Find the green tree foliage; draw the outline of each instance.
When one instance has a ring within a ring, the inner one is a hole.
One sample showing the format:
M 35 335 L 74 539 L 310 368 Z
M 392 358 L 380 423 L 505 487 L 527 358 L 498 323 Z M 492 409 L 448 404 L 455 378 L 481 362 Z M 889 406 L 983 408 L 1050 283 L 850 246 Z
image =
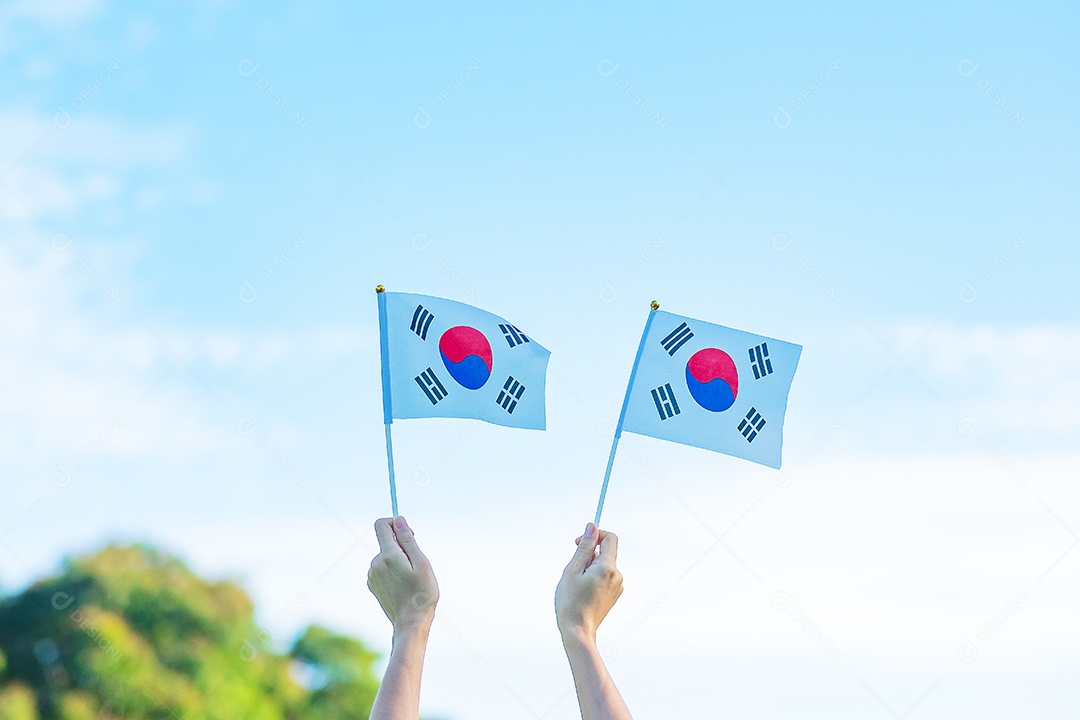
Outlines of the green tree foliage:
M 264 641 L 269 638 L 254 622 L 252 603 L 244 591 L 232 582 L 209 582 L 196 576 L 175 558 L 145 546 L 110 546 L 95 554 L 70 560 L 60 575 L 41 580 L 20 593 L 0 600 L 0 720 L 89 720 L 93 718 L 139 720 L 323 720 L 368 718 L 378 685 L 372 666 L 377 656 L 357 640 L 335 634 L 319 625 L 307 628 L 289 654 L 277 654 Z
M 305 702 L 311 717 L 327 720 L 350 720 L 355 716 L 352 708 L 361 707 L 368 708 L 372 706 L 379 685 L 374 676 L 373 665 L 378 656 L 368 650 L 357 640 L 335 634 L 321 626 L 310 626 L 297 641 L 292 652 L 293 657 L 309 669 L 315 681 L 308 684 L 315 687 Z

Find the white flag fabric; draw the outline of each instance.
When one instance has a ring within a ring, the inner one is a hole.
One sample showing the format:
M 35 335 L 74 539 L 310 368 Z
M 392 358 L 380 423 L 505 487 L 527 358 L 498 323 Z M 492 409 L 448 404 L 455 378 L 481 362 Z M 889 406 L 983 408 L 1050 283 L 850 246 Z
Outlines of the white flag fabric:
M 544 430 L 546 425 L 545 390 L 549 351 L 504 318 L 463 303 L 425 295 L 383 292 L 379 294 L 385 420 L 437 417 L 477 419 L 504 426 Z
M 647 324 L 626 401 L 623 430 L 728 454 L 775 468 L 781 467 L 782 433 L 788 395 L 802 348 L 798 345 L 657 310 Z

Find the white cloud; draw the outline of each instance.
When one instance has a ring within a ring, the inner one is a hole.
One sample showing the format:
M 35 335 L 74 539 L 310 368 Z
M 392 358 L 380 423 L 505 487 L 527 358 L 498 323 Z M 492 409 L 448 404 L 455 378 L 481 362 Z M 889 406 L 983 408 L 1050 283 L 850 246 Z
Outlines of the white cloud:
M 134 191 L 134 176 L 176 182 L 177 168 L 196 140 L 189 126 L 131 127 L 94 116 L 76 117 L 70 127 L 58 129 L 46 118 L 25 109 L 0 109 L 0 171 L 9 190 L 0 187 L 0 223 L 5 223 L 5 244 L 0 247 L 0 334 L 0 373 L 16 379 L 0 408 L 0 425 L 7 429 L 0 444 L 5 460 L 31 463 L 44 452 L 70 457 L 110 419 L 120 415 L 125 427 L 101 452 L 124 456 L 198 456 L 222 445 L 213 423 L 215 398 L 201 386 L 202 381 L 262 374 L 301 351 L 309 358 L 323 359 L 358 353 L 365 344 L 353 328 L 312 327 L 299 334 L 255 333 L 220 325 L 207 334 L 185 360 L 199 375 L 176 363 L 172 353 L 184 354 L 206 328 L 146 327 L 131 310 L 142 282 L 131 270 L 141 251 L 136 241 L 93 242 L 76 230 L 94 226 L 88 216 L 104 205 L 123 213 L 161 192 L 145 185 Z
M 100 13 L 105 5 L 104 0 L 15 0 L 6 4 L 3 11 L 9 21 L 15 18 L 27 18 L 38 21 L 50 23 L 73 24 L 83 21 Z
M 45 117 L 26 109 L 0 110 L 0 123 L 6 130 L 0 141 L 0 168 L 6 188 L 0 188 L 0 220 L 30 225 L 39 220 L 79 218 L 82 211 L 105 206 L 129 193 L 145 199 L 156 190 L 154 183 L 171 184 L 196 138 L 192 128 L 181 124 L 152 128 L 124 127 L 92 114 L 87 110 L 71 110 L 58 128 L 56 118 Z M 156 172 L 138 189 L 131 184 L 128 172 L 149 168 Z M 205 183 L 199 183 L 201 194 L 206 195 Z
M 622 463 L 604 523 L 620 534 L 620 564 L 627 588 L 600 631 L 601 647 L 625 691 L 640 674 L 665 687 L 705 666 L 726 668 L 727 682 L 749 688 L 780 664 L 795 678 L 829 672 L 837 704 L 859 708 L 859 676 L 883 692 L 904 677 L 931 674 L 912 700 L 939 676 L 962 677 L 973 668 L 959 653 L 966 638 L 978 646 L 974 670 L 1013 676 L 1015 688 L 1034 676 L 1059 670 L 1080 639 L 1072 619 L 1080 591 L 1075 581 L 1080 548 L 1053 566 L 1074 540 L 1040 501 L 1080 531 L 1080 497 L 1060 493 L 1045 482 L 1021 489 L 1001 480 L 981 458 L 959 455 L 891 456 L 823 463 L 806 471 L 788 489 L 773 486 L 767 470 L 723 474 L 733 464 L 715 456 L 648 441 L 644 449 L 665 465 L 672 482 L 661 489 L 638 465 Z M 441 480 L 462 488 L 461 494 L 413 493 L 407 513 L 439 577 L 443 597 L 426 667 L 434 678 L 425 701 L 461 717 L 498 718 L 517 706 L 504 684 L 545 710 L 561 696 L 566 672 L 551 610 L 554 585 L 573 548 L 564 488 L 553 486 L 530 502 L 528 512 L 467 491 L 468 468 Z M 370 526 L 372 504 L 382 501 L 382 487 L 364 482 L 346 504 L 320 505 L 311 488 L 292 489 L 279 509 L 200 524 L 197 533 L 180 517 L 157 525 L 156 536 L 206 574 L 239 576 L 252 591 L 264 622 L 274 621 L 303 592 L 305 603 L 275 627 L 275 641 L 285 645 L 302 625 L 315 620 L 357 634 L 381 652 L 389 648 L 389 626 L 363 582 L 375 545 Z M 1039 478 L 1067 471 L 1080 460 L 1076 453 L 1056 458 L 1021 458 Z M 689 684 L 677 706 L 707 706 L 716 691 L 707 684 Z M 494 699 L 476 708 L 458 690 L 460 682 L 476 686 Z M 526 471 L 514 475 L 517 483 L 543 482 Z
M 957 425 L 979 428 L 979 433 L 1014 449 L 1033 447 L 1068 447 L 1080 431 L 1080 406 L 1071 399 L 1080 396 L 1080 324 L 1043 324 L 1023 326 L 961 325 L 923 320 L 892 323 L 859 323 L 846 327 L 813 329 L 794 382 L 789 416 L 797 420 L 790 427 L 793 451 L 805 442 L 835 416 L 844 424 L 839 434 L 864 447 L 901 446 L 920 448 L 953 444 L 963 440 Z
M 1080 405 L 1074 400 L 1080 396 L 1080 325 L 1068 326 L 1040 325 L 1017 327 L 984 326 L 966 327 L 945 326 L 930 339 L 924 355 L 930 379 L 941 379 L 943 385 L 971 407 L 972 414 L 998 426 L 1002 431 L 1023 436 L 1038 433 L 1047 433 L 1064 438 L 1080 435 Z
M 82 24 L 99 16 L 105 7 L 105 0 L 10 0 L 0 5 L 0 56 L 19 50 L 36 49 L 33 34 L 27 31 L 29 26 L 53 34 L 61 30 L 73 30 Z M 31 79 L 38 74 L 52 69 L 51 59 L 43 57 L 24 67 L 24 78 Z
M 198 372 L 193 377 L 184 365 L 174 365 L 173 351 L 182 356 L 201 335 L 194 329 L 162 327 L 148 329 L 138 322 L 115 319 L 106 294 L 100 293 L 70 260 L 70 251 L 59 252 L 27 242 L 21 254 L 0 246 L 0 305 L 11 310 L 0 315 L 0 333 L 6 340 L 0 348 L 0 370 L 5 377 L 21 379 L 11 387 L 0 410 L 0 423 L 23 439 L 23 452 L 75 451 L 100 425 L 118 413 L 127 419 L 122 441 L 111 444 L 110 452 L 147 456 L 162 452 L 204 453 L 219 446 L 206 414 L 214 397 L 201 387 L 201 381 L 220 382 L 223 377 L 256 375 L 302 352 L 306 358 L 323 359 L 356 354 L 365 346 L 357 332 L 344 328 L 312 328 L 300 334 L 252 333 L 226 328 L 212 330 L 184 360 Z M 119 276 L 116 283 L 122 287 L 131 279 Z M 154 385 L 167 372 L 166 380 Z

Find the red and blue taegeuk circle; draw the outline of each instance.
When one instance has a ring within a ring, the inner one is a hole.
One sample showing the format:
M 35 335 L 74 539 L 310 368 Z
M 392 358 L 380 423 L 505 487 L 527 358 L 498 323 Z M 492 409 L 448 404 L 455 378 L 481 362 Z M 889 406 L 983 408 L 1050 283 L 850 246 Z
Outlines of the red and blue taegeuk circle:
M 492 367 L 492 351 L 490 343 L 482 332 L 470 326 L 455 326 L 445 331 L 439 339 L 439 348 L 442 359 L 447 370 L 455 381 L 465 388 L 473 390 L 481 388 L 490 378 Z
M 689 391 L 694 400 L 704 409 L 714 412 L 725 411 L 733 405 L 738 395 L 738 373 L 734 361 L 726 352 L 717 348 L 705 348 L 695 353 L 689 359 L 686 365 L 686 380 Z

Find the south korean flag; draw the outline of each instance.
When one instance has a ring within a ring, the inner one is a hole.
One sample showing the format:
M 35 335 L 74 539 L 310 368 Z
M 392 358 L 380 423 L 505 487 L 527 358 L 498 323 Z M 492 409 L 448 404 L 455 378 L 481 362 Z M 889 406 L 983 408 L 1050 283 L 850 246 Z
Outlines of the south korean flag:
M 775 468 L 781 465 L 782 433 L 788 395 L 802 349 L 798 345 L 654 309 L 646 328 L 628 392 L 623 430 L 728 454 Z

